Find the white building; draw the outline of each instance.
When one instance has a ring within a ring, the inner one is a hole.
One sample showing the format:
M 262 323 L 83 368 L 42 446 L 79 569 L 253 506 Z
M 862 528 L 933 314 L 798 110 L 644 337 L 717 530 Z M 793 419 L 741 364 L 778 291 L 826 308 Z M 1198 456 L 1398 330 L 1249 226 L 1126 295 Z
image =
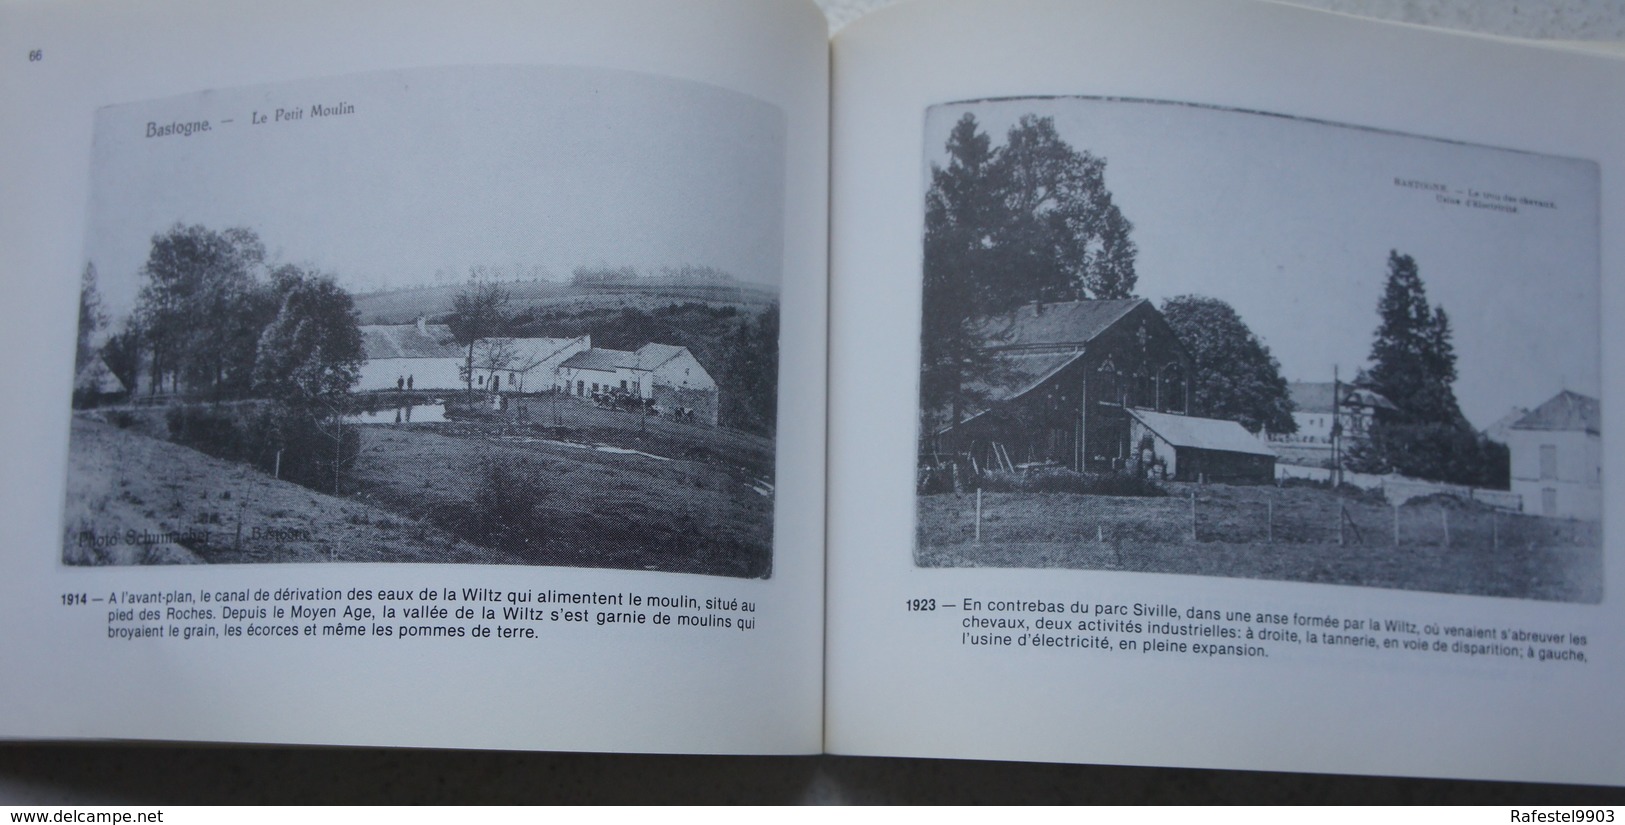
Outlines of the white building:
M 617 390 L 650 400 L 668 410 L 679 406 L 694 411 L 696 418 L 716 424 L 719 398 L 714 380 L 686 347 L 649 343 L 634 351 L 594 348 L 588 334 L 573 338 L 489 338 L 476 341 L 473 350 L 473 389 L 494 392 L 554 392 L 583 397 Z M 469 350 L 456 344 L 447 325 L 427 324 L 421 316 L 415 324 L 361 326 L 365 357 L 355 390 L 370 391 L 405 389 L 447 391 L 468 388 Z
M 563 363 L 577 354 L 592 349 L 589 334 L 573 338 L 494 338 L 477 340 L 474 350 L 475 387 L 495 391 L 520 392 L 540 392 L 555 388 L 558 383 L 558 372 Z
M 718 393 L 714 380 L 687 348 L 650 342 L 634 351 L 589 348 L 577 352 L 561 363 L 557 371 L 557 390 L 566 394 L 590 398 L 594 393 L 618 391 L 653 400 L 660 406 L 670 408 L 678 406 L 695 411 L 697 417 L 713 424 L 717 421 Z
M 463 369 L 466 365 L 466 352 L 455 343 L 448 327 L 444 325 L 427 324 L 420 315 L 415 324 L 360 326 L 364 351 L 367 360 L 363 363 L 355 389 L 359 391 L 387 390 L 409 387 L 419 390 L 450 390 L 464 387 Z
M 1522 496 L 1525 512 L 1546 516 L 1600 520 L 1602 512 L 1602 464 L 1600 403 L 1598 399 L 1565 390 L 1516 421 L 1506 432 L 1510 454 L 1512 491 Z

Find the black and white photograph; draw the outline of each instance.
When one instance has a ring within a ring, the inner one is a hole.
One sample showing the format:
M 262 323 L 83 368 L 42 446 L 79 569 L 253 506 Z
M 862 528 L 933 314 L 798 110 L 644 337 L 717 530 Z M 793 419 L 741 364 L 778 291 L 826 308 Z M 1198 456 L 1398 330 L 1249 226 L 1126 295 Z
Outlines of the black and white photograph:
M 1046 97 L 978 100 L 933 106 L 925 114 L 923 280 L 915 564 L 920 567 L 1060 568 L 1229 577 L 1584 603 L 1603 599 L 1599 171 L 1594 162 L 1347 124 L 1183 102 L 1113 98 Z
M 780 288 L 784 258 L 785 113 L 767 102 L 700 83 L 608 69 L 561 67 L 448 67 L 390 71 L 192 94 L 105 107 L 96 114 L 81 292 L 61 562 L 72 565 L 310 562 L 430 562 L 594 567 L 759 578 L 772 576 Z

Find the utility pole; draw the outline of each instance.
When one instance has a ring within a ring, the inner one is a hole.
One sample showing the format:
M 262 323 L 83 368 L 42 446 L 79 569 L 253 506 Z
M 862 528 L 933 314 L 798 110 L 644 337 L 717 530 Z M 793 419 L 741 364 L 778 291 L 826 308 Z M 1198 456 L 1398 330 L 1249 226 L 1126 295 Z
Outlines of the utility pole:
M 1343 481 L 1343 468 L 1341 454 L 1342 424 L 1341 417 L 1341 392 L 1338 366 L 1334 363 L 1334 386 L 1332 402 L 1333 423 L 1331 430 L 1333 453 L 1333 470 L 1332 480 L 1334 488 L 1340 489 Z

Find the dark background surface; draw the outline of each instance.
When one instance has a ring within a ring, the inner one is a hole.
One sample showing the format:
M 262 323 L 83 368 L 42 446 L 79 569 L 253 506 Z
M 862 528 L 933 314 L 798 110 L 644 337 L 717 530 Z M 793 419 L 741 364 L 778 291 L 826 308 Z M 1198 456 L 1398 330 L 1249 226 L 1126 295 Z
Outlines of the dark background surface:
M 1457 804 L 1497 805 L 1557 803 L 1625 805 L 1625 788 L 1150 768 L 885 758 L 660 756 L 365 749 L 333 749 L 29 743 L 0 746 L 0 804 L 66 805 L 70 804 L 443 803 L 897 803 L 952 804 L 1046 802 L 1050 803 Z M 1625 3 L 1620 0 L 1300 0 L 1307 5 L 1376 17 L 1526 37 L 1625 40 Z M 893 0 L 819 0 L 836 28 Z
M 0 804 L 338 804 L 575 803 L 914 804 L 1049 803 L 1072 804 L 1625 804 L 1625 788 L 1148 768 L 888 758 L 659 756 L 368 749 L 320 749 L 26 744 L 0 747 Z

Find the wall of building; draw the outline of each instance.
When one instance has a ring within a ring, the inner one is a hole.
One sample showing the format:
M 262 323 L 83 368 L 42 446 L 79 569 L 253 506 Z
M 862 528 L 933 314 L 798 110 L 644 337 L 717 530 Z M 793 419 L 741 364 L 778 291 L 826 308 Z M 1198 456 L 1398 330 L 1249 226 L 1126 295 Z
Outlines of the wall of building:
M 1602 511 L 1601 456 L 1601 437 L 1581 431 L 1552 431 L 1511 429 L 1507 432 L 1511 462 L 1512 490 L 1523 497 L 1524 511 L 1529 514 L 1600 520 Z M 1542 457 L 1543 448 L 1550 448 L 1550 464 L 1545 467 Z
M 397 389 L 397 380 L 412 376 L 414 390 L 449 390 L 465 388 L 465 384 L 460 372 L 466 361 L 456 358 L 399 358 L 366 361 L 362 365 L 359 378 L 355 386 L 356 391 L 385 390 Z
M 717 389 L 715 382 L 708 373 L 687 350 L 657 367 L 653 372 L 655 386 L 663 385 L 682 390 L 706 390 L 713 391 Z

